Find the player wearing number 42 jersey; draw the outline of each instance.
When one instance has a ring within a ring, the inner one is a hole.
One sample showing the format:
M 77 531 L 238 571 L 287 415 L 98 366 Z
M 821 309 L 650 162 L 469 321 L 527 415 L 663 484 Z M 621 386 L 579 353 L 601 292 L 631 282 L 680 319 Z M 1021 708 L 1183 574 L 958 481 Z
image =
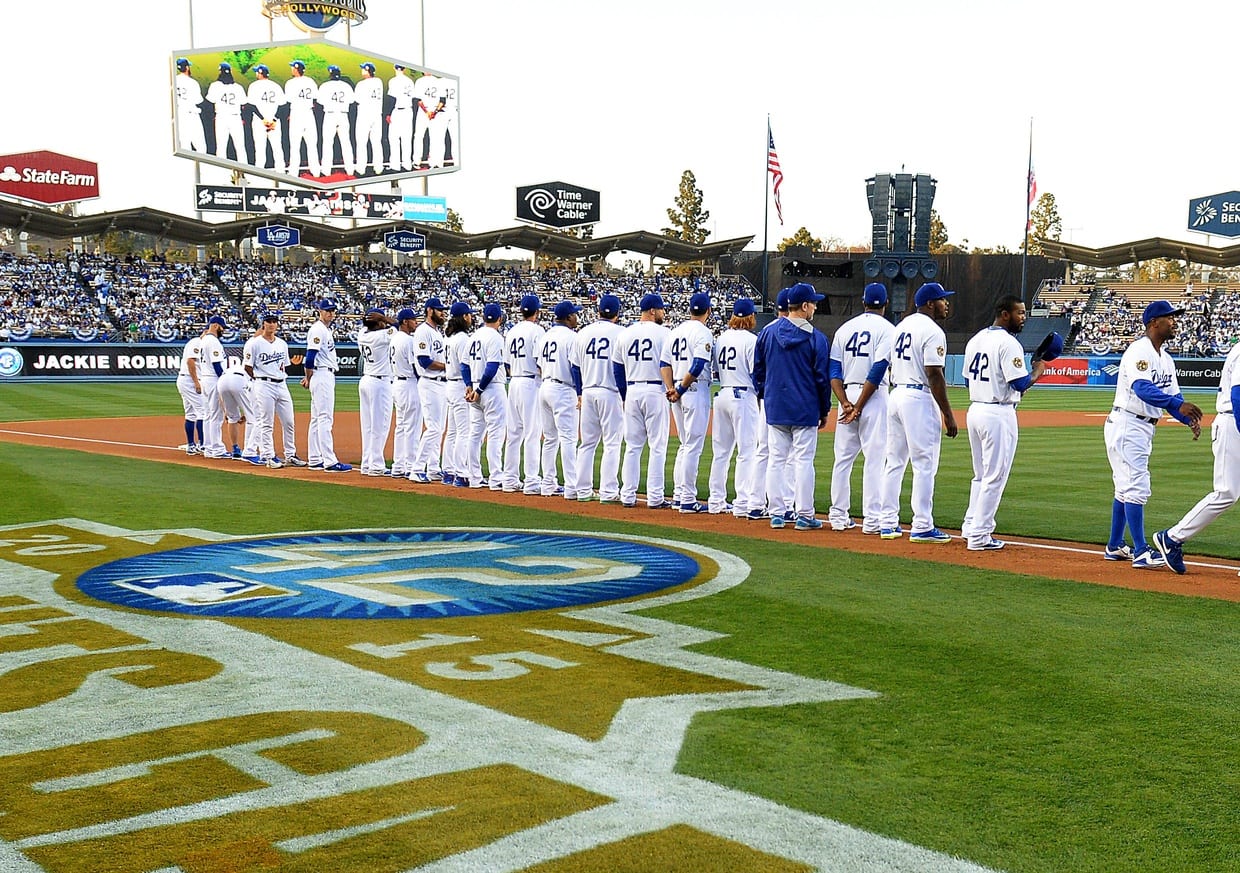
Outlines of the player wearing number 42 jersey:
M 965 347 L 964 367 L 971 403 L 968 411 L 967 425 L 973 468 L 969 502 L 962 526 L 969 551 L 988 551 L 1001 549 L 1005 544 L 991 536 L 996 526 L 995 517 L 1010 472 L 1018 441 L 1016 407 L 1023 393 L 1041 377 L 1046 365 L 1044 360 L 1035 360 L 1031 370 L 1026 369 L 1023 349 L 1016 337 L 1023 329 L 1026 319 L 1025 305 L 1016 295 L 1005 295 L 996 302 L 994 323 L 974 336 Z
M 580 307 L 568 300 L 562 300 L 554 309 L 555 323 L 539 340 L 535 352 L 541 377 L 538 393 L 538 409 L 540 429 L 544 435 L 541 458 L 542 474 L 541 496 L 547 497 L 562 493 L 566 499 L 574 499 L 579 489 L 576 465 L 582 385 L 581 362 L 576 333 Z M 555 476 L 557 448 L 564 477 L 564 487 L 559 489 Z
M 700 292 L 692 295 L 689 302 L 690 318 L 672 331 L 668 339 L 668 361 L 667 374 L 674 385 L 668 397 L 680 444 L 676 454 L 673 472 L 673 501 L 680 512 L 688 514 L 708 511 L 708 506 L 697 501 L 697 482 L 700 460 L 711 413 L 711 362 L 713 358 L 714 337 L 706 325 L 712 306 L 709 294 Z
M 719 337 L 715 347 L 715 369 L 719 376 L 720 388 L 714 399 L 712 434 L 712 461 L 709 474 L 708 512 L 719 515 L 730 510 L 727 501 L 727 477 L 733 451 L 737 454 L 734 481 L 735 503 L 731 510 L 736 517 L 745 518 L 752 511 L 765 513 L 764 489 L 755 484 L 753 471 L 756 448 L 759 413 L 753 374 L 756 337 L 752 330 L 755 324 L 755 307 L 752 300 L 742 297 L 735 301 L 727 329 Z
M 598 301 L 598 319 L 578 332 L 578 341 L 583 386 L 577 466 L 578 476 L 578 500 L 587 501 L 594 497 L 594 459 L 600 440 L 604 446 L 599 468 L 598 492 L 599 502 L 619 502 L 619 470 L 623 432 L 623 412 L 611 360 L 614 347 L 621 330 L 617 323 L 621 308 L 620 298 L 614 295 L 602 295 Z
M 622 469 L 621 502 L 626 507 L 636 506 L 642 452 L 646 446 L 650 447 L 646 483 L 647 507 L 653 509 L 670 508 L 673 504 L 664 495 L 666 457 L 668 437 L 668 394 L 671 390 L 670 376 L 665 378 L 661 367 L 666 358 L 666 347 L 670 331 L 664 326 L 665 304 L 660 295 L 652 293 L 640 298 L 641 316 L 640 321 L 623 329 L 617 338 L 612 356 L 613 370 L 624 407 L 624 451 Z
M 537 408 L 540 383 L 536 349 L 546 330 L 538 323 L 542 303 L 537 295 L 527 294 L 522 297 L 519 304 L 522 320 L 510 328 L 505 338 L 504 362 L 509 376 L 506 417 L 505 465 L 502 483 L 504 491 L 514 492 L 522 488 L 521 466 L 524 459 L 524 494 L 539 495 L 543 489 L 539 474 L 539 442 L 541 430 Z M 553 471 L 548 478 L 555 484 Z

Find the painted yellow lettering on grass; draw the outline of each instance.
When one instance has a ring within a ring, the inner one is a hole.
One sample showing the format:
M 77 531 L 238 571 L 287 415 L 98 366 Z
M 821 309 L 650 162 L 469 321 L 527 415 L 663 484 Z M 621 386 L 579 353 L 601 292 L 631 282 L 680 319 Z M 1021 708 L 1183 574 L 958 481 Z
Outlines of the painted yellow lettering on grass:
M 635 836 L 527 868 L 523 873 L 582 873 L 587 870 L 604 873 L 647 873 L 656 869 L 661 873 L 731 873 L 760 870 L 764 873 L 808 873 L 814 867 L 756 850 L 740 843 L 698 830 L 686 825 L 675 825 L 659 831 Z
M 490 843 L 502 837 L 605 804 L 608 798 L 506 764 L 414 780 L 335 796 L 80 841 L 20 846 L 29 857 L 56 873 L 141 873 L 175 866 L 186 873 L 236 873 L 276 869 L 289 873 L 381 873 L 406 870 Z
M 74 619 L 62 621 L 49 621 L 49 619 L 68 618 L 71 614 L 52 607 L 33 607 L 0 612 L 0 652 L 24 651 L 62 645 L 71 645 L 91 651 L 116 648 L 147 643 L 143 639 L 89 619 Z
M 6 786 L 0 802 L 0 837 L 17 840 L 115 821 L 280 784 L 300 785 L 310 778 L 414 751 L 426 739 L 421 732 L 407 724 L 368 714 L 329 712 L 278 712 L 215 720 L 118 738 L 0 758 L 0 785 Z
M 16 668 L 0 676 L 0 712 L 9 712 L 41 705 L 70 695 L 76 691 L 94 674 L 106 674 L 117 680 L 138 688 L 156 688 L 199 681 L 209 678 L 222 670 L 222 665 L 215 660 L 194 654 L 166 650 L 140 649 L 126 649 L 48 660 Z

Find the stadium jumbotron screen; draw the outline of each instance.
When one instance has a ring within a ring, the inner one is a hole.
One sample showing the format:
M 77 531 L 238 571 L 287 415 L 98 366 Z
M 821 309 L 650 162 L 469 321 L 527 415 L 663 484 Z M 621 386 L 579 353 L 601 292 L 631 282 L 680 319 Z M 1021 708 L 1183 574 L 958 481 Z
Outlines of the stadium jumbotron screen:
M 324 189 L 458 171 L 460 167 L 459 82 L 456 77 L 351 46 L 320 40 L 180 51 L 171 56 L 175 154 L 270 179 Z

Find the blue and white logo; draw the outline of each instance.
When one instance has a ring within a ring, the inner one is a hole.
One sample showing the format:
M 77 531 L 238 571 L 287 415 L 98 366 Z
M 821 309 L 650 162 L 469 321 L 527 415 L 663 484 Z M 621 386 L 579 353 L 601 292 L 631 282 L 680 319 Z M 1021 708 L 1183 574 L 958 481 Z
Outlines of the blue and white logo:
M 1240 236 L 1240 192 L 1235 190 L 1190 200 L 1187 230 L 1230 237 Z
M 426 247 L 426 236 L 412 231 L 400 230 L 384 233 L 384 246 L 392 251 L 405 252 L 423 251 Z
M 257 230 L 256 239 L 259 244 L 271 247 L 282 248 L 300 245 L 300 229 L 284 225 L 275 224 L 260 227 Z
M 566 608 L 635 597 L 688 583 L 702 572 L 697 561 L 684 553 L 645 543 L 588 535 L 502 531 L 399 531 L 308 534 L 209 544 L 122 559 L 85 571 L 76 586 L 90 597 L 130 608 L 216 617 L 382 619 L 474 616 Z
M 0 349 L 0 377 L 11 377 L 20 375 L 24 365 L 24 359 L 20 352 L 16 349 L 9 347 L 4 347 Z

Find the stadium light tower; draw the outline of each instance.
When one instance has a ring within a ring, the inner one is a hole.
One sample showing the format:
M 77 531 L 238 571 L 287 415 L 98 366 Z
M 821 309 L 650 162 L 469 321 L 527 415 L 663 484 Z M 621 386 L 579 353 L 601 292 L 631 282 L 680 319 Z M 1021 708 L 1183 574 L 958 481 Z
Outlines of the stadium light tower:
M 866 180 L 867 199 L 872 217 L 872 257 L 865 261 L 863 266 L 866 279 L 876 279 L 882 276 L 896 286 L 903 286 L 918 276 L 930 281 L 937 275 L 938 265 L 929 252 L 932 207 L 938 181 L 927 174 L 901 173 L 877 174 Z

